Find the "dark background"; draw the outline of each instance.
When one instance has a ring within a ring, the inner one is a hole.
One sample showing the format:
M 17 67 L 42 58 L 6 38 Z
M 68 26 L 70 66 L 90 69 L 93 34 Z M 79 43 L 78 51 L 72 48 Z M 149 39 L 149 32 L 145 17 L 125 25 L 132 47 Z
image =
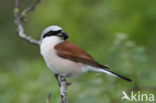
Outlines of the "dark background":
M 69 40 L 73 42 L 91 54 L 95 59 L 101 63 L 109 66 L 114 71 L 129 77 L 134 81 L 130 83 L 101 73 L 88 73 L 76 78 L 70 79 L 68 80 L 72 81 L 72 85 L 68 88 L 69 94 L 69 102 L 72 103 L 121 103 L 122 91 L 130 92 L 132 91 L 150 94 L 156 94 L 156 61 L 156 6 L 155 8 L 156 1 L 154 0 L 146 1 L 148 0 L 42 0 L 33 13 L 30 13 L 27 18 L 28 22 L 24 25 L 26 33 L 39 40 L 42 30 L 46 27 L 53 24 L 61 26 L 70 36 Z M 42 57 L 41 58 L 39 47 L 30 44 L 20 39 L 16 34 L 16 26 L 14 23 L 13 11 L 14 7 L 14 0 L 0 0 L 0 103 L 45 103 L 48 93 L 52 93 L 52 103 L 59 103 L 59 88 L 52 72 L 46 66 Z M 24 8 L 31 4 L 33 0 L 20 0 L 21 4 L 20 8 Z M 128 103 L 125 99 L 122 103 Z

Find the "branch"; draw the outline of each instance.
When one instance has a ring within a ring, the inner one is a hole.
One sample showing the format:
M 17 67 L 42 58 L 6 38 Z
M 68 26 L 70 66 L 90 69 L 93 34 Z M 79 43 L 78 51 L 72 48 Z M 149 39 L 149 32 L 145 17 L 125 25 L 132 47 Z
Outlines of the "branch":
M 24 32 L 24 28 L 22 24 L 22 20 L 24 20 L 24 16 L 25 17 L 28 12 L 32 11 L 39 2 L 41 0 L 36 0 L 36 2 L 32 5 L 25 9 L 23 11 L 21 15 L 19 15 L 19 0 L 16 0 L 15 4 L 14 15 L 15 19 L 15 23 L 17 26 L 17 32 L 18 36 L 24 40 L 25 40 L 30 43 L 36 45 L 38 45 L 39 47 L 40 43 L 40 42 L 34 39 L 29 36 L 27 36 Z M 23 19 L 21 19 L 22 17 Z
M 21 14 L 20 19 L 23 20 L 24 20 L 25 16 L 30 12 L 34 10 L 37 5 L 41 0 L 36 0 L 30 7 L 29 5 L 26 9 L 25 8 Z
M 50 99 L 51 95 L 49 92 L 46 102 L 46 103 L 50 103 Z
M 25 9 L 21 12 L 21 15 L 19 15 L 19 0 L 16 0 L 15 3 L 14 15 L 15 19 L 15 23 L 17 26 L 17 33 L 19 37 L 28 42 L 35 45 L 40 46 L 40 41 L 38 41 L 36 40 L 24 33 L 24 28 L 22 24 L 23 21 L 24 23 L 26 15 L 30 12 L 33 11 L 36 6 L 41 0 L 37 0 L 30 6 Z M 67 86 L 71 85 L 71 83 L 67 81 L 66 81 L 65 77 L 64 77 L 60 75 L 57 74 L 55 75 L 57 80 L 60 87 L 60 91 L 61 99 L 60 103 L 68 103 L 68 99 Z M 48 99 L 47 97 L 46 103 L 50 103 L 50 100 L 51 94 L 48 94 Z
M 60 95 L 61 99 L 60 103 L 68 103 L 68 97 L 67 86 L 71 85 L 71 82 L 66 81 L 65 77 L 61 76 L 62 75 L 55 74 L 55 76 L 57 80 L 60 87 Z

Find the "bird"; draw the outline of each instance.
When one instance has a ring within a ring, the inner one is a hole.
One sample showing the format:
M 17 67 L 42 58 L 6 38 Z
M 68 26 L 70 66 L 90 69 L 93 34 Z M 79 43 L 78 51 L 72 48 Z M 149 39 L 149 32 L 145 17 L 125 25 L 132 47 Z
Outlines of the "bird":
M 67 40 L 69 36 L 68 35 L 60 26 L 55 25 L 51 25 L 44 29 L 41 35 L 40 42 L 40 52 L 44 59 L 46 64 L 50 70 L 51 70 L 56 74 L 58 74 L 66 78 L 69 77 L 73 77 L 78 76 L 81 74 L 89 72 L 94 72 L 105 73 L 112 76 L 117 77 L 130 82 L 131 80 L 131 79 L 116 73 L 111 70 L 110 69 L 110 68 L 99 63 L 89 54 L 85 51 L 77 46 L 73 43 Z

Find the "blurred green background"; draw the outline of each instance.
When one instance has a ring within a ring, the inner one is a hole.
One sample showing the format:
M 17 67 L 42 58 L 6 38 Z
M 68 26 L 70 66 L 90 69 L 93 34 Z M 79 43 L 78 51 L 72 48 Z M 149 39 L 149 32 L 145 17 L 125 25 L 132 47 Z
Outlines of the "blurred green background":
M 130 83 L 101 73 L 88 73 L 76 78 L 69 79 L 73 84 L 68 88 L 69 96 L 69 103 L 131 103 L 126 100 L 121 102 L 122 91 L 130 92 L 132 91 L 150 94 L 156 94 L 156 28 L 156 6 L 155 8 L 156 1 L 154 0 L 146 1 L 148 0 L 42 0 L 33 13 L 30 13 L 27 18 L 28 22 L 24 25 L 26 33 L 30 35 L 34 38 L 39 39 L 42 31 L 47 26 L 55 24 L 61 26 L 70 36 L 69 40 L 73 42 L 88 52 L 98 61 L 102 64 L 108 65 L 114 71 L 129 77 L 134 81 Z M 47 67 L 40 53 L 39 47 L 30 44 L 20 39 L 16 34 L 16 26 L 14 23 L 13 11 L 14 5 L 14 0 L 0 0 L 0 103 L 45 103 L 48 93 L 52 93 L 51 103 L 59 103 L 59 88 L 52 72 Z M 21 4 L 20 8 L 24 8 L 31 4 L 34 0 L 20 0 Z

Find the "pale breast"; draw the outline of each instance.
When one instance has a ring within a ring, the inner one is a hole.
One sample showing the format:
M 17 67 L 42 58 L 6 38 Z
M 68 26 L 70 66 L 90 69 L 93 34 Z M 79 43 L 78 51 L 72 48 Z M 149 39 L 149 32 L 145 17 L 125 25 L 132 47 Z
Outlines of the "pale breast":
M 73 76 L 81 73 L 81 68 L 83 64 L 70 61 L 71 60 L 65 59 L 63 58 L 58 56 L 56 53 L 55 49 L 54 48 L 55 45 L 59 43 L 58 41 L 52 39 L 48 39 L 50 40 L 42 41 L 40 49 L 41 49 L 41 53 L 48 67 L 54 72 L 62 75 L 65 76 L 70 75 L 68 76 Z

